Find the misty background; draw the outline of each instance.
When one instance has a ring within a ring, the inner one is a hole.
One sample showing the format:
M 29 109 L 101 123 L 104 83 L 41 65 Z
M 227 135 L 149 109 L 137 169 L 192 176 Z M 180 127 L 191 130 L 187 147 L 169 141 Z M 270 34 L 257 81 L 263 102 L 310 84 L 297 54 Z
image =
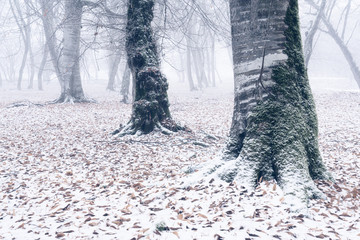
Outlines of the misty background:
M 233 74 L 231 52 L 230 26 L 228 12 L 227 1 L 217 0 L 210 4 L 204 0 L 199 2 L 191 16 L 192 21 L 179 20 L 179 16 L 184 15 L 180 2 L 171 1 L 167 7 L 158 3 L 154 24 L 162 62 L 162 68 L 169 81 L 169 93 L 185 94 L 191 91 L 187 75 L 186 52 L 187 48 L 185 39 L 188 33 L 189 22 L 197 33 L 190 36 L 196 43 L 195 48 L 202 48 L 204 54 L 201 58 L 206 58 L 211 46 L 206 41 L 210 38 L 207 34 L 208 29 L 214 32 L 215 61 L 214 82 L 209 82 L 208 86 L 199 86 L 197 75 L 192 71 L 196 89 L 194 93 L 214 89 L 230 94 L 233 90 Z M 20 12 L 11 10 L 11 5 L 16 3 L 12 0 L 1 0 L 2 6 L 0 10 L 0 93 L 21 91 L 38 90 L 38 73 L 44 53 L 45 38 L 37 1 L 18 1 Z M 126 54 L 122 49 L 125 41 L 124 34 L 124 19 L 110 26 L 96 9 L 85 8 L 82 22 L 81 59 L 80 63 L 82 81 L 85 94 L 96 91 L 105 91 L 108 85 L 109 73 L 113 65 L 115 50 L 120 49 L 122 54 L 114 85 L 114 90 L 120 92 L 121 81 L 126 62 Z M 314 38 L 314 46 L 308 69 L 312 89 L 351 90 L 359 90 L 348 63 L 336 42 L 328 33 L 325 25 L 321 22 Z M 333 6 L 330 22 L 338 32 L 344 32 L 344 40 L 357 65 L 360 66 L 360 3 L 348 0 L 326 1 Z M 304 43 L 307 33 L 315 20 L 317 11 L 304 0 L 299 0 L 300 10 L 301 29 Z M 56 94 L 61 90 L 50 59 L 48 56 L 42 78 L 43 91 L 52 91 Z M 31 49 L 27 56 L 21 84 L 21 90 L 17 89 L 17 81 L 19 77 L 19 70 L 24 57 L 25 46 L 22 34 L 25 25 L 31 27 Z M 56 23 L 59 41 L 61 42 L 61 23 L 63 15 L 61 11 L 62 7 L 59 2 Z M 120 14 L 126 14 L 125 2 L 115 6 L 116 11 Z M 345 32 L 343 29 L 346 9 L 351 1 Z M 34 75 L 33 83 L 30 81 L 32 70 Z M 211 70 L 206 70 L 208 79 Z M 206 61 L 203 67 L 208 68 Z M 33 55 L 33 63 L 30 62 Z

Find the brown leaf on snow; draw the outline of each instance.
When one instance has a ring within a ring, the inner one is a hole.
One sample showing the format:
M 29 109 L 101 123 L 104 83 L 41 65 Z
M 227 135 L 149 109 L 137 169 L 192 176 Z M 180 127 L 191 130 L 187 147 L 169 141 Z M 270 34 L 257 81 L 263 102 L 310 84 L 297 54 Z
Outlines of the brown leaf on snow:
M 163 210 L 162 208 L 148 208 L 152 211 L 157 212 Z
M 115 224 L 118 226 L 122 225 L 124 222 L 128 222 L 132 219 L 128 218 L 125 218 L 121 217 L 120 218 L 114 221 L 111 222 Z
M 250 233 L 248 231 L 248 235 L 251 237 L 261 237 L 259 235 Z
M 139 202 L 143 205 L 147 205 L 152 202 L 153 202 L 155 198 L 147 200 L 143 201 L 145 202 Z
M 93 227 L 98 225 L 100 223 L 94 222 L 90 222 L 88 225 Z
M 329 236 L 322 234 L 321 234 L 314 237 L 318 238 L 323 239 Z
M 200 217 L 207 219 L 208 217 L 203 214 L 200 213 L 196 214 Z
M 124 222 L 120 220 L 118 219 L 114 221 L 111 222 L 117 225 L 118 226 L 122 225 L 123 223 Z
M 62 232 L 57 232 L 56 234 L 56 238 L 60 238 L 65 236 L 66 235 Z
M 24 223 L 22 223 L 22 224 L 18 226 L 18 230 L 20 228 L 25 229 L 24 225 L 26 224 Z
M 171 232 L 180 239 L 178 232 L 174 231 L 176 232 Z

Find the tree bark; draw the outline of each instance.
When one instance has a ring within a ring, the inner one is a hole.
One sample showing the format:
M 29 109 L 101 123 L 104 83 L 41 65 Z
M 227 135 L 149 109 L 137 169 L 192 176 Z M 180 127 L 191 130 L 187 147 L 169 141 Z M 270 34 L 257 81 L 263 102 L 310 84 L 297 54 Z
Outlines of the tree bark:
M 250 188 L 255 186 L 259 179 L 270 180 L 274 179 L 282 188 L 289 203 L 296 199 L 299 206 L 293 205 L 294 209 L 303 207 L 309 198 L 323 196 L 314 184 L 313 179 L 331 179 L 322 161 L 318 148 L 317 131 L 317 120 L 314 103 L 309 84 L 303 57 L 298 15 L 298 0 L 250 0 L 244 1 L 230 0 L 235 84 L 234 114 L 228 144 L 223 159 L 212 164 L 210 177 L 215 175 L 228 182 L 234 181 Z
M 61 67 L 61 71 L 64 87 L 59 98 L 56 102 L 82 102 L 86 101 L 82 87 L 81 81 L 80 70 L 80 45 L 81 23 L 82 18 L 83 6 L 81 0 L 65 0 L 65 12 L 64 29 L 63 36 L 64 34 L 62 54 L 60 59 Z
M 153 17 L 154 0 L 129 0 L 128 8 L 126 32 L 126 50 L 128 59 L 128 63 L 135 83 L 135 93 L 131 119 L 127 125 L 123 128 L 114 132 L 114 134 L 120 133 L 120 135 L 140 133 L 151 133 L 156 127 L 164 132 L 172 131 L 176 131 L 180 128 L 174 122 L 171 117 L 169 109 L 169 103 L 167 94 L 168 86 L 167 80 L 160 71 L 160 62 L 151 24 Z

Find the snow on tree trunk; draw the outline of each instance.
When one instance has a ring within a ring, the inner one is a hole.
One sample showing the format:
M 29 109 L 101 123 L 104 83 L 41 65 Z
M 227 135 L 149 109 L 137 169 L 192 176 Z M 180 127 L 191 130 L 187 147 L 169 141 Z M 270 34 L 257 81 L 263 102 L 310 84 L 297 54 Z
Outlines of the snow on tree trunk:
M 247 187 L 254 187 L 260 178 L 267 180 L 276 180 L 283 190 L 287 200 L 296 199 L 301 209 L 309 198 L 324 196 L 314 185 L 313 179 L 332 179 L 322 161 L 318 148 L 318 136 L 317 120 L 314 103 L 309 84 L 302 51 L 301 38 L 299 30 L 298 7 L 298 0 L 250 0 L 246 1 L 230 0 L 235 86 L 234 112 L 229 141 L 222 160 L 212 163 L 211 170 L 205 169 L 209 177 L 217 176 L 228 182 L 235 181 Z
M 80 44 L 81 24 L 83 5 L 80 0 L 65 0 L 65 7 L 64 34 L 62 55 L 60 60 L 61 66 L 62 79 L 64 84 L 61 94 L 57 102 L 81 102 L 86 101 L 83 91 L 81 81 L 79 59 L 80 61 Z
M 152 30 L 151 23 L 153 19 L 153 14 L 154 0 L 129 0 L 128 9 L 126 33 L 126 48 L 129 64 L 135 84 L 135 93 L 131 119 L 127 125 L 123 128 L 114 132 L 114 134 L 125 135 L 125 134 L 148 133 L 159 127 L 164 133 L 169 130 L 174 131 L 180 130 L 178 126 L 171 118 L 167 93 L 168 87 L 167 79 L 162 74 L 160 70 L 160 62 L 157 49 Z

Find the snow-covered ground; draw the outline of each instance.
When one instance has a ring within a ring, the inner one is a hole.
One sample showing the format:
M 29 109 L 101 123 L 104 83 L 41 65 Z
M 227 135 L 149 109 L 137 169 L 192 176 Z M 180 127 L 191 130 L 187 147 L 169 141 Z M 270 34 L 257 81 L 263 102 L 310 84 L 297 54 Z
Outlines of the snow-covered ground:
M 158 133 L 142 136 L 128 136 L 118 139 L 112 137 L 109 133 L 128 120 L 131 112 L 131 105 L 119 104 L 119 97 L 116 93 L 101 91 L 91 92 L 91 96 L 98 100 L 98 104 L 54 105 L 35 106 L 28 102 L 26 106 L 7 108 L 11 102 L 26 100 L 36 102 L 56 99 L 57 91 L 38 92 L 34 91 L 0 91 L 0 239 L 190 239 L 360 239 L 360 92 L 344 91 L 315 91 L 320 130 L 320 145 L 324 160 L 336 179 L 335 184 L 322 182 L 317 185 L 327 196 L 327 200 L 311 200 L 308 216 L 290 211 L 283 201 L 281 189 L 273 182 L 264 182 L 252 193 L 244 192 L 237 183 L 208 183 L 184 189 L 178 186 L 188 174 L 186 170 L 201 163 L 215 158 L 222 148 L 231 124 L 232 108 L 232 98 L 231 91 L 220 92 L 214 89 L 186 96 L 175 88 L 171 92 L 171 107 L 173 118 L 186 124 L 192 131 L 176 133 L 170 136 Z

